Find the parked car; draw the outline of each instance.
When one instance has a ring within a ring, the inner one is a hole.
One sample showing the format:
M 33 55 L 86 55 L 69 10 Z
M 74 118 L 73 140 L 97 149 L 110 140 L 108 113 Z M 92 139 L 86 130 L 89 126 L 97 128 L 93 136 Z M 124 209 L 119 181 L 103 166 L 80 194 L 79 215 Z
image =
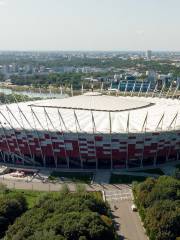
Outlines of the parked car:
M 132 211 L 137 211 L 137 206 L 136 208 L 135 204 L 131 204 L 133 205 L 131 207 Z

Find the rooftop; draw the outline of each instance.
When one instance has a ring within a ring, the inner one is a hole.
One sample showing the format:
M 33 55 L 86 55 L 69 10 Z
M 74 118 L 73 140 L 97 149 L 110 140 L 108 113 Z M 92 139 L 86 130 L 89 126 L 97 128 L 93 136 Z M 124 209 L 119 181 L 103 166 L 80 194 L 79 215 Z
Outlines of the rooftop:
M 100 95 L 90 96 L 83 95 L 79 96 L 71 97 L 63 99 L 53 99 L 29 102 L 25 102 L 17 104 L 15 103 L 7 105 L 0 105 L 0 130 L 3 136 L 3 129 L 13 130 L 14 129 L 38 130 L 43 131 L 55 131 L 72 132 L 93 133 L 94 131 L 97 133 L 111 133 L 109 132 L 120 134 L 130 132 L 132 133 L 143 132 L 178 130 L 180 129 L 180 100 L 175 99 L 135 97 L 117 97 Z
M 105 95 L 95 93 L 91 95 L 87 94 L 63 99 L 57 99 L 38 101 L 33 103 L 32 106 L 37 107 L 59 108 L 64 109 L 85 110 L 99 111 L 110 112 L 117 112 L 134 110 L 136 109 L 149 107 L 155 104 L 151 102 L 150 99 L 138 99 L 132 98 L 120 97 Z

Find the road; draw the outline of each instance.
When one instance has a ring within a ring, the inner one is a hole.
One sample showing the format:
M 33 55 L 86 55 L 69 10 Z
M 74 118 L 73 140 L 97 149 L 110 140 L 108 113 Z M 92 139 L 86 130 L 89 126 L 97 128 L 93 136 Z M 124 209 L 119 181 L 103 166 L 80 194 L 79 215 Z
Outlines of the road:
M 34 179 L 31 181 L 30 182 L 25 179 L 14 179 L 16 178 L 10 179 L 5 178 L 2 176 L 0 176 L 0 183 L 4 184 L 10 189 L 32 190 L 41 191 L 60 191 L 65 182 L 66 186 L 67 185 L 70 191 L 76 191 L 77 184 L 73 182 L 69 181 L 60 182 L 54 183 L 48 182 L 44 183 L 40 180 Z M 87 191 L 100 191 L 105 190 L 109 192 L 110 191 L 119 191 L 119 189 L 121 189 L 126 188 L 125 184 L 123 187 L 123 185 L 119 187 L 119 185 L 103 184 L 83 184 L 86 188 Z
M 110 202 L 111 207 L 113 210 L 114 219 L 117 225 L 117 230 L 119 237 L 120 235 L 120 240 L 146 240 L 148 239 L 144 231 L 144 229 L 141 223 L 140 218 L 138 212 L 134 212 L 131 210 L 132 200 L 120 200 L 118 201 L 114 201 Z M 118 209 L 114 209 L 114 204 L 117 208 Z

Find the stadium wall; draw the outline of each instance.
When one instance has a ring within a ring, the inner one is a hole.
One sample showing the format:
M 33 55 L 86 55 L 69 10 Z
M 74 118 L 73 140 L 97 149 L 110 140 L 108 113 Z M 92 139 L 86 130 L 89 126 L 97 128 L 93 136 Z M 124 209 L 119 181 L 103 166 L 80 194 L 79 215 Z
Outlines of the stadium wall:
M 81 133 L 33 131 L 14 130 L 6 129 L 1 127 L 0 132 L 0 161 L 6 163 L 52 168 L 78 168 L 101 169 L 118 169 L 138 167 L 161 164 L 170 161 L 178 160 L 180 151 L 180 131 L 154 132 L 133 133 L 109 134 L 91 134 Z

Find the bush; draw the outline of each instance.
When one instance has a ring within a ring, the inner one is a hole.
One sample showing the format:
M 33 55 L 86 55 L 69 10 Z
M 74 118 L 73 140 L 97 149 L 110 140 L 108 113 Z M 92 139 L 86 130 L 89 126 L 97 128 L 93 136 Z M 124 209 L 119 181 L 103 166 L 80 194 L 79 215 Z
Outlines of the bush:
M 7 185 L 5 185 L 1 183 L 0 184 L 0 194 L 4 193 L 8 193 L 9 191 L 6 186 Z
M 76 184 L 76 191 L 79 193 L 85 193 L 86 192 L 86 188 L 85 185 L 81 184 Z
M 63 184 L 63 185 L 60 192 L 62 193 L 60 194 L 65 194 L 65 195 L 69 193 L 70 192 L 67 184 Z

